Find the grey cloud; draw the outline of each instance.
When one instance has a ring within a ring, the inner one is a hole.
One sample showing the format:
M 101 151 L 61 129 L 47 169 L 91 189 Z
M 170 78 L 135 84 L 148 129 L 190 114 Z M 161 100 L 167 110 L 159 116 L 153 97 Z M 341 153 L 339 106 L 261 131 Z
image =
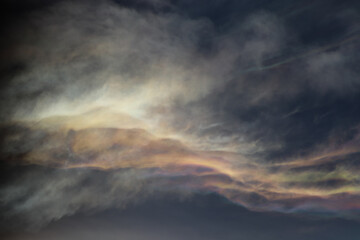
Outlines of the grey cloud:
M 320 92 L 325 93 L 330 91 L 336 94 L 346 94 L 350 93 L 352 94 L 359 89 L 358 73 L 355 67 L 356 66 L 352 66 L 352 62 L 356 62 L 359 58 L 353 53 L 357 51 L 357 47 L 349 43 L 350 46 L 346 46 L 340 47 L 338 51 L 328 52 L 322 53 L 309 59 L 307 68 L 311 77 L 310 82 L 311 86 L 315 88 Z
M 13 218 L 15 222 L 20 218 L 24 228 L 36 229 L 50 222 L 79 211 L 88 211 L 104 209 L 111 207 L 117 207 L 122 208 L 129 203 L 133 203 L 137 200 L 141 199 L 140 195 L 145 198 L 146 194 L 143 188 L 145 181 L 137 177 L 136 171 L 130 170 L 109 173 L 103 173 L 90 170 L 66 170 L 34 169 L 21 176 L 10 185 L 1 190 L 1 204 L 7 208 L 5 212 L 6 216 L 10 219 L 9 223 L 11 223 Z M 11 229 L 11 225 L 7 226 Z
M 241 55 L 242 61 L 240 67 L 242 67 L 241 65 L 250 64 L 257 67 L 262 67 L 262 62 L 267 58 L 281 53 L 282 49 L 284 49 L 286 42 L 285 28 L 283 23 L 274 15 L 270 13 L 266 12 L 260 12 L 250 16 L 245 22 L 241 24 L 241 28 L 240 37 L 243 41 L 243 45 L 241 49 Z
M 26 169 L 8 184 L 0 189 L 0 206 L 3 211 L 2 219 L 6 219 L 6 226 L 1 227 L 11 231 L 22 229 L 33 231 L 42 228 L 52 222 L 77 213 L 92 213 L 111 208 L 116 208 L 122 210 L 129 205 L 133 206 L 144 202 L 148 199 L 152 199 L 163 198 L 170 195 L 174 196 L 178 199 L 184 199 L 190 197 L 190 192 L 184 189 L 174 187 L 168 188 L 169 180 L 158 178 L 151 178 L 152 169 L 137 170 L 133 169 L 122 169 L 107 171 L 102 171 L 91 169 L 55 169 L 32 166 Z

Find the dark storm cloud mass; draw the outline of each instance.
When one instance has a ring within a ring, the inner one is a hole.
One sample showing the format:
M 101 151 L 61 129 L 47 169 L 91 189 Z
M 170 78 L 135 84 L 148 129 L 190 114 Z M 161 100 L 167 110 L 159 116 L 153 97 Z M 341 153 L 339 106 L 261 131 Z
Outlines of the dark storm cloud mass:
M 234 202 L 253 210 L 311 214 L 321 212 L 334 216 L 358 218 L 360 190 L 359 166 L 360 138 L 360 80 L 359 61 L 360 21 L 359 4 L 355 1 L 192 1 L 141 0 L 137 1 L 117 0 L 110 1 L 7 1 L 5 5 L 9 11 L 3 19 L 12 23 L 3 27 L 1 67 L 1 158 L 4 165 L 41 165 L 32 167 L 2 184 L 0 200 L 6 217 L 17 219 L 36 227 L 75 213 L 123 206 L 151 196 L 171 193 L 181 198 L 195 192 L 215 192 Z

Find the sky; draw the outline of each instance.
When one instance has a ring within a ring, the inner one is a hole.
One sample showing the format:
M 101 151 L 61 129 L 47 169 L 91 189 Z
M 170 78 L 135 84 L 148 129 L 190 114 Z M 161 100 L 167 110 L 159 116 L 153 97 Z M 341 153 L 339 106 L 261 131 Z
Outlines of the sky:
M 332 0 L 196 0 L 5 0 L 0 20 L 0 229 L 0 238 L 13 240 L 72 239 L 122 239 L 127 240 L 160 239 L 239 239 L 250 240 L 291 239 L 360 239 L 360 1 Z

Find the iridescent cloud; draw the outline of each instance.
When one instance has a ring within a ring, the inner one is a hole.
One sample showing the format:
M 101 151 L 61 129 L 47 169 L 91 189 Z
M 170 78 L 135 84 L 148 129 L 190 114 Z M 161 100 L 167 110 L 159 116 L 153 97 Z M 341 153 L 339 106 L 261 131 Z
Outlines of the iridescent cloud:
M 104 171 L 124 169 L 146 170 L 144 178 L 154 182 L 160 188 L 171 189 L 184 188 L 190 191 L 209 192 L 217 192 L 232 201 L 254 210 L 291 212 L 302 211 L 345 211 L 359 208 L 358 202 L 360 193 L 359 182 L 359 167 L 350 164 L 347 160 L 359 154 L 359 134 L 352 140 L 340 146 L 333 147 L 329 146 L 301 158 L 288 159 L 282 162 L 267 162 L 244 156 L 237 152 L 202 150 L 190 145 L 191 140 L 160 137 L 143 128 L 146 124 L 142 124 L 140 120 L 133 119 L 125 114 L 117 114 L 106 109 L 98 109 L 80 115 L 70 116 L 60 116 L 43 119 L 36 122 L 18 122 L 14 129 L 6 138 L 9 145 L 19 148 L 31 141 L 33 145 L 20 154 L 10 154 L 12 159 L 17 161 L 21 164 L 36 164 L 54 168 L 94 168 Z M 139 128 L 117 128 L 115 126 L 136 126 Z M 322 166 L 335 163 L 335 167 L 331 169 Z
M 339 216 L 357 216 L 360 205 L 360 114 L 359 53 L 358 13 L 344 14 L 343 20 L 345 26 L 340 33 L 312 42 L 307 41 L 307 27 L 302 26 L 302 21 L 291 22 L 288 15 L 266 11 L 255 11 L 240 17 L 230 18 L 224 26 L 208 17 L 191 17 L 173 6 L 156 11 L 130 8 L 110 1 L 99 1 L 90 5 L 83 1 L 61 2 L 32 13 L 28 21 L 18 31 L 8 33 L 16 42 L 10 61 L 25 66 L 7 78 L 0 92 L 1 148 L 0 156 L 3 164 L 19 166 L 30 166 L 41 170 L 22 175 L 0 189 L 2 205 L 12 213 L 29 216 L 43 223 L 86 209 L 102 209 L 114 206 L 119 207 L 151 195 L 173 193 L 183 197 L 195 192 L 209 192 L 216 193 L 235 203 L 257 211 L 273 211 L 293 213 L 324 213 Z M 161 7 L 164 1 L 156 1 Z M 99 175 L 99 181 L 91 174 Z

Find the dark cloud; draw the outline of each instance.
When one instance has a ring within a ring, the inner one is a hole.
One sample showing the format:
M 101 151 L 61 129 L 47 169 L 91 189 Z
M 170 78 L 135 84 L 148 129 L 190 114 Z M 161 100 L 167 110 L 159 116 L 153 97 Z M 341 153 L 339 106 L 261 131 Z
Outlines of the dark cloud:
M 116 239 L 120 237 L 132 240 L 153 239 L 214 239 L 225 238 L 230 240 L 245 237 L 250 240 L 264 240 L 281 238 L 288 239 L 314 239 L 325 238 L 331 240 L 341 238 L 347 240 L 356 240 L 359 235 L 358 223 L 353 221 L 337 219 L 327 220 L 320 220 L 321 216 L 311 218 L 302 218 L 279 214 L 271 214 L 251 212 L 243 208 L 231 204 L 224 199 L 213 195 L 197 195 L 190 200 L 180 201 L 168 197 L 162 200 L 156 199 L 149 200 L 145 203 L 130 207 L 120 212 L 114 209 L 93 215 L 81 214 L 65 218 L 50 225 L 42 232 L 29 234 L 15 233 L 7 235 L 8 239 L 70 239 L 96 239 L 100 238 L 111 239 Z

